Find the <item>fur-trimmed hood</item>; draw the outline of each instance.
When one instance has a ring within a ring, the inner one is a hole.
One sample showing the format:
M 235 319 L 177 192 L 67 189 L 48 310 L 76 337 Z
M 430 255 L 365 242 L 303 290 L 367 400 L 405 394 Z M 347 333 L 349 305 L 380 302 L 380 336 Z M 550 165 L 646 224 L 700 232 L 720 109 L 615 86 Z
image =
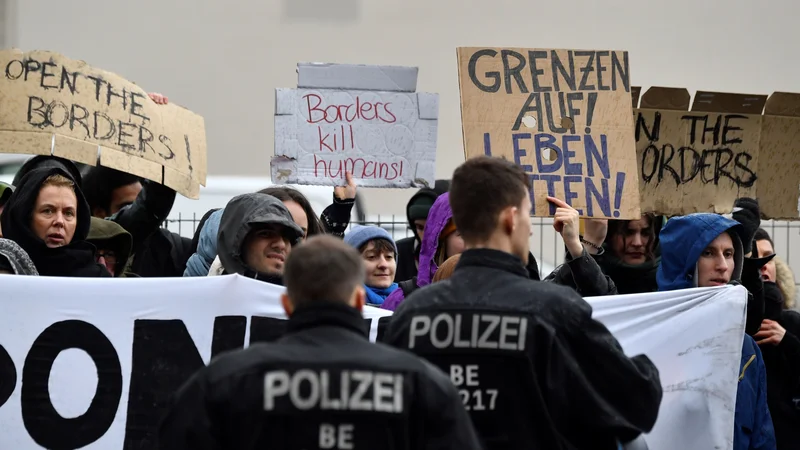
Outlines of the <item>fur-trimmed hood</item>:
M 773 260 L 776 266 L 776 275 L 777 281 L 784 298 L 784 307 L 787 309 L 794 309 L 796 302 L 795 298 L 796 292 L 795 278 L 792 270 L 787 263 L 777 256 Z

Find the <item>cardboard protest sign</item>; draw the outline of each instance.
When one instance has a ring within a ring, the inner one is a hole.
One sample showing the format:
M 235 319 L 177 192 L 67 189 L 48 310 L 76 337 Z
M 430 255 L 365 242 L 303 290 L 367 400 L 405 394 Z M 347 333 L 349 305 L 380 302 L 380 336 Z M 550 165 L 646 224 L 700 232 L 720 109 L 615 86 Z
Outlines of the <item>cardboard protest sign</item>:
M 156 449 L 157 428 L 173 393 L 196 371 L 220 353 L 279 338 L 287 327 L 280 299 L 284 288 L 235 275 L 193 278 L 91 279 L 28 277 L 5 277 L 0 296 L 0 449 Z M 665 394 L 654 429 L 645 437 L 650 450 L 728 448 L 739 372 L 747 293 L 742 286 L 723 287 L 642 294 L 588 298 L 594 317 L 609 328 L 628 355 L 646 354 L 658 368 Z M 392 312 L 366 306 L 363 311 L 365 329 L 370 329 L 370 341 L 382 340 Z M 697 411 L 699 404 L 704 414 L 686 414 L 687 408 Z
M 698 212 L 730 213 L 736 199 L 742 197 L 758 198 L 763 216 L 769 218 L 798 219 L 798 201 L 800 194 L 800 162 L 796 156 L 800 150 L 800 95 L 776 93 L 771 96 L 725 93 L 698 91 L 689 110 L 690 94 L 686 89 L 653 87 L 642 95 L 639 108 L 634 110 L 637 157 L 640 174 L 642 211 L 669 215 L 680 215 Z
M 528 174 L 532 188 L 533 216 L 551 216 L 556 208 L 545 200 L 548 195 L 563 199 L 585 217 L 631 219 L 639 217 L 638 175 L 634 142 L 630 130 L 630 72 L 627 52 L 613 51 L 547 50 L 512 48 L 457 48 L 462 120 L 466 158 L 484 155 L 500 157 L 515 161 Z
M 438 119 L 438 94 L 416 93 L 417 68 L 320 64 L 298 64 L 298 89 L 276 89 L 275 134 L 275 155 L 271 160 L 272 181 L 277 184 L 345 185 L 345 172 L 350 172 L 361 187 L 415 187 L 432 186 L 435 180 L 435 159 Z
M 189 198 L 199 198 L 199 184 L 206 185 L 206 139 L 203 118 L 174 104 L 156 105 L 141 88 L 115 74 L 93 67 L 82 61 L 73 60 L 56 53 L 45 51 L 23 52 L 19 50 L 0 51 L 0 142 L 0 153 L 16 153 L 58 156 L 91 165 L 99 164 L 143 177 L 166 185 Z

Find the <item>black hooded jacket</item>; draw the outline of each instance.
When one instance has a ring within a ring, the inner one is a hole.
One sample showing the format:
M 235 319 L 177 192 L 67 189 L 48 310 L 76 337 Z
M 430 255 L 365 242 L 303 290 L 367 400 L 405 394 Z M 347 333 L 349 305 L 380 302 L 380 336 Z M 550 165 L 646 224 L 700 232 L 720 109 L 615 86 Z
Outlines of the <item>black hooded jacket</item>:
M 455 388 L 445 374 L 411 354 L 369 341 L 361 314 L 352 307 L 332 304 L 298 309 L 287 322 L 287 333 L 276 342 L 254 344 L 247 349 L 222 355 L 192 377 L 178 392 L 161 425 L 159 436 L 159 448 L 173 450 L 229 450 L 338 448 L 416 450 L 480 450 L 476 435 Z M 341 445 L 336 445 L 341 427 L 350 435 Z M 290 384 L 302 387 L 289 389 Z
M 243 257 L 243 246 L 248 233 L 262 225 L 274 224 L 282 226 L 290 243 L 294 246 L 304 236 L 303 230 L 293 221 L 291 214 L 282 202 L 271 196 L 259 193 L 250 193 L 237 196 L 230 200 L 225 209 L 221 218 L 218 236 L 217 250 L 218 256 L 227 274 L 237 273 L 241 275 L 276 284 L 283 285 L 281 275 L 259 272 L 247 266 Z
M 36 236 L 31 226 L 32 216 L 41 186 L 48 177 L 58 174 L 73 180 L 72 176 L 61 168 L 41 168 L 30 171 L 20 179 L 14 193 L 6 204 L 0 220 L 5 238 L 13 240 L 26 251 L 42 276 L 91 277 L 111 277 L 105 267 L 95 261 L 95 247 L 86 241 L 90 227 L 90 213 L 88 205 L 80 189 L 76 183 L 77 211 L 77 222 L 74 236 L 69 244 L 58 248 L 49 248 L 42 239 Z
M 413 222 L 414 218 L 411 210 L 413 204 L 420 198 L 427 197 L 432 205 L 438 196 L 445 193 L 449 190 L 450 180 L 436 180 L 434 187 L 421 189 L 409 199 L 406 207 L 407 219 L 413 236 L 398 240 L 396 243 L 398 251 L 395 281 L 399 282 L 409 280 L 416 276 L 418 271 L 416 263 L 419 256 L 420 246 L 422 237 L 417 235 L 415 226 Z
M 658 369 L 645 355 L 629 357 L 604 325 L 592 319 L 592 307 L 570 288 L 532 280 L 520 259 L 501 251 L 486 249 L 472 249 L 463 252 L 451 278 L 419 289 L 403 302 L 394 313 L 384 341 L 422 356 L 449 373 L 462 394 L 477 430 L 488 450 L 499 449 L 617 449 L 617 440 L 627 442 L 652 429 L 658 414 L 662 393 Z
M 778 450 L 794 450 L 800 447 L 800 312 L 783 309 L 783 294 L 775 282 L 764 282 L 765 310 L 765 318 L 778 322 L 786 331 L 785 335 L 778 345 L 766 344 L 760 345 L 766 370 L 767 380 L 767 400 L 773 423 Z

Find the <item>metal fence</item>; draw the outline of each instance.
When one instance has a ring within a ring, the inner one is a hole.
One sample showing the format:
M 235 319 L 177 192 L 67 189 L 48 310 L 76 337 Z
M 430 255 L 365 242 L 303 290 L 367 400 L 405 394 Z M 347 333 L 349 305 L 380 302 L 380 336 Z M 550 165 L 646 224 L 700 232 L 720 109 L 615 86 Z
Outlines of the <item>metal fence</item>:
M 560 237 L 553 228 L 551 218 L 532 218 L 533 234 L 531 238 L 531 251 L 543 269 L 543 274 L 563 261 L 565 251 L 563 243 Z M 776 253 L 787 262 L 795 274 L 800 273 L 800 231 L 800 222 L 772 221 L 764 221 L 761 226 L 770 234 L 774 242 Z M 350 224 L 374 225 L 385 228 L 396 240 L 413 235 L 404 216 L 394 215 L 384 215 L 360 222 L 354 222 Z M 202 215 L 194 214 L 190 217 L 180 215 L 169 219 L 165 222 L 164 227 L 183 236 L 192 236 L 198 225 Z M 800 286 L 800 281 L 795 283 Z

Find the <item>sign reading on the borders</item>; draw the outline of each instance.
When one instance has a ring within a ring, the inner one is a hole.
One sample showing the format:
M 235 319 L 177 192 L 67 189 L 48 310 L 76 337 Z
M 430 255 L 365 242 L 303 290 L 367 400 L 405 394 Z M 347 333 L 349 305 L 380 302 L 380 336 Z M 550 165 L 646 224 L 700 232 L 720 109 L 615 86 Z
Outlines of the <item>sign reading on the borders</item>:
M 758 198 L 761 211 L 765 217 L 777 219 L 797 219 L 800 181 L 800 94 L 774 93 L 770 96 L 707 92 L 697 92 L 689 111 L 690 95 L 687 89 L 652 87 L 642 97 L 639 109 L 635 109 L 635 135 L 641 179 L 642 211 L 672 215 L 681 215 L 697 212 L 729 213 L 735 200 L 741 197 Z M 639 99 L 634 94 L 634 107 Z
M 535 216 L 551 216 L 556 208 L 545 200 L 548 195 L 562 198 L 585 217 L 639 219 L 639 184 L 634 141 L 629 129 L 632 125 L 628 53 L 620 51 L 545 50 L 513 48 L 458 48 L 458 60 L 462 121 L 466 158 L 484 155 L 502 157 L 514 161 L 525 170 L 531 182 Z
M 156 105 L 140 87 L 114 74 L 49 51 L 23 52 L 19 50 L 6 50 L 0 52 L 0 153 L 54 155 L 91 165 L 99 164 L 143 177 L 166 185 L 189 198 L 199 198 L 199 185 L 206 182 L 206 139 L 203 118 L 174 104 Z
M 275 136 L 275 156 L 271 161 L 272 182 L 279 184 L 341 185 L 345 183 L 345 173 L 350 172 L 361 187 L 413 187 L 432 186 L 434 182 L 438 115 L 438 94 L 416 93 L 417 68 L 403 67 L 365 66 L 325 64 L 298 64 L 298 89 L 276 89 Z

